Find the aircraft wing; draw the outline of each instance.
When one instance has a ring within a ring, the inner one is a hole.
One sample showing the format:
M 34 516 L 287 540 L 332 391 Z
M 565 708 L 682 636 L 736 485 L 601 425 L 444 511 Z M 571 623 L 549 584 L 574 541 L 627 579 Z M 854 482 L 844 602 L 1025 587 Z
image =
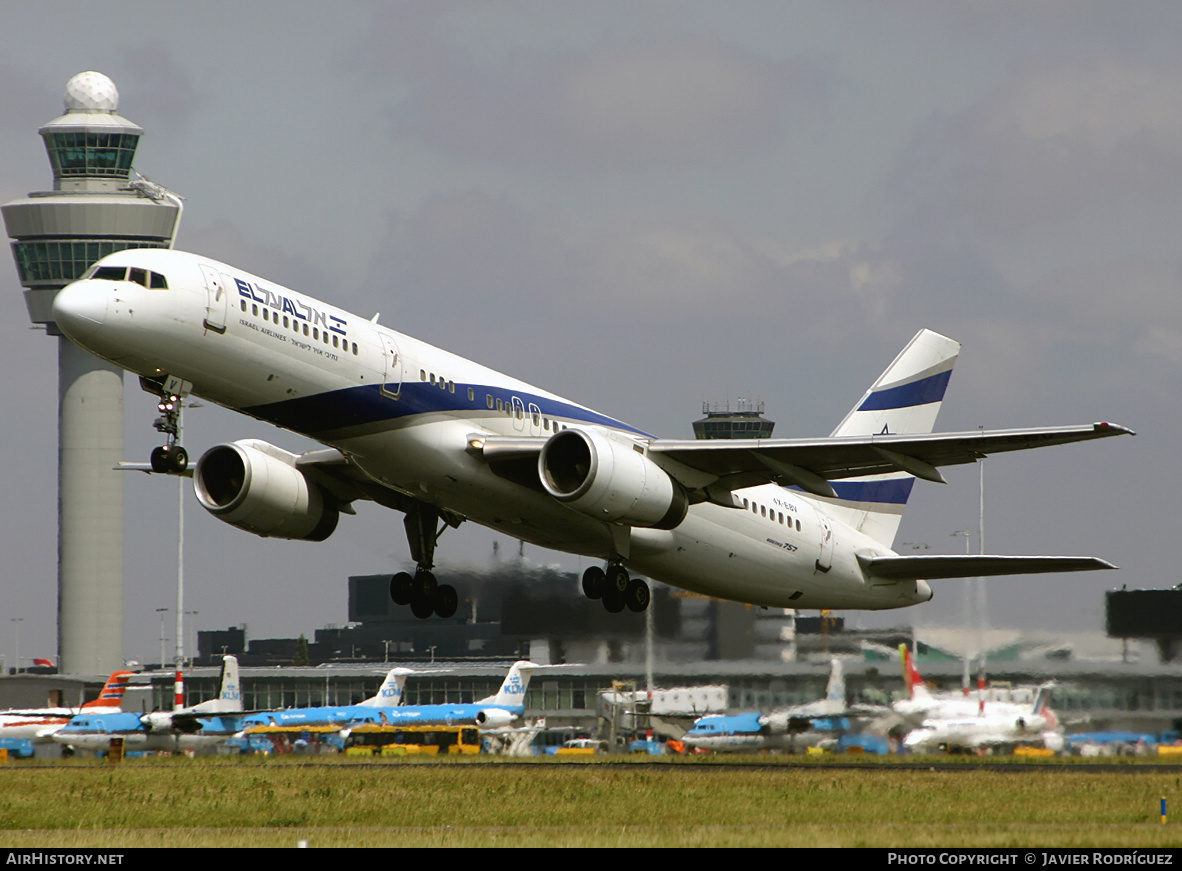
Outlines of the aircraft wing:
M 858 555 L 858 560 L 867 573 L 885 581 L 924 580 L 1097 570 L 1118 568 L 1111 563 L 1094 557 L 1059 556 L 946 555 L 915 555 L 876 557 Z
M 674 462 L 665 469 L 681 480 L 678 465 L 713 478 L 713 484 L 731 490 L 767 483 L 794 485 L 821 496 L 837 496 L 827 481 L 903 471 L 927 480 L 945 482 L 936 467 L 971 463 L 992 454 L 1134 433 L 1130 429 L 1109 422 L 1078 426 L 967 432 L 775 440 L 656 440 L 649 445 L 650 455 L 660 464 L 663 457 Z M 704 486 L 683 480 L 688 486 Z
M 795 486 L 815 494 L 834 498 L 838 496 L 828 481 L 903 471 L 926 480 L 945 483 L 937 467 L 971 463 L 993 454 L 1135 433 L 1131 429 L 1112 423 L 1101 422 L 1088 425 L 969 432 L 790 439 L 651 440 L 648 445 L 650 457 L 689 490 L 705 492 L 705 497 L 725 505 L 731 504 L 726 492 L 767 483 Z M 506 471 L 506 477 L 529 478 L 546 439 L 541 437 L 507 437 L 473 433 L 468 437 L 469 449 Z M 511 473 L 516 464 L 518 475 Z

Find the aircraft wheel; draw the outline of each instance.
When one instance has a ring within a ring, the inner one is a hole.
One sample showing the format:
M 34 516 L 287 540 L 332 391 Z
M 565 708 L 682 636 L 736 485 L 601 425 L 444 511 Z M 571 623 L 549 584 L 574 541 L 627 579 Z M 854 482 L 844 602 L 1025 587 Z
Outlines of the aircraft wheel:
M 599 566 L 592 566 L 583 573 L 582 580 L 582 589 L 585 596 L 590 599 L 599 599 L 603 596 L 607 581 L 605 572 Z
M 166 474 L 169 470 L 170 461 L 168 446 L 158 446 L 151 451 L 150 458 L 150 465 L 154 473 Z
M 412 613 L 419 619 L 428 619 L 434 612 L 434 602 L 433 598 L 413 598 L 410 605 Z
M 189 459 L 187 451 L 181 445 L 174 445 L 170 454 L 170 472 L 178 475 L 182 474 L 188 469 Z
M 629 581 L 629 577 L 625 568 L 621 565 L 610 565 L 606 573 L 607 589 L 613 590 L 617 593 L 622 594 L 626 592 Z
M 605 591 L 602 599 L 605 609 L 610 613 L 619 613 L 624 610 L 626 604 L 624 594 L 618 592 L 613 588 L 609 586 Z
M 638 613 L 644 612 L 649 605 L 651 598 L 649 587 L 643 580 L 631 579 L 628 584 L 624 596 L 626 604 L 629 610 Z
M 390 596 L 394 603 L 398 605 L 403 606 L 410 604 L 412 596 L 413 577 L 409 573 L 401 572 L 393 576 L 390 583 Z
M 437 581 L 433 573 L 427 570 L 419 569 L 415 574 L 412 586 L 412 600 L 422 599 L 431 602 L 433 598 L 438 585 Z
M 455 615 L 458 607 L 458 595 L 454 587 L 447 585 L 439 585 L 435 591 L 434 600 L 434 612 L 441 618 L 449 618 Z

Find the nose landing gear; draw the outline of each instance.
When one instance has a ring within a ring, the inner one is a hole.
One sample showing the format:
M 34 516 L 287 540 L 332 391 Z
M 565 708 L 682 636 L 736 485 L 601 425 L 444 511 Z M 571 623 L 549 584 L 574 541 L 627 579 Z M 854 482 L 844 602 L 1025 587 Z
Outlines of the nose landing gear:
M 150 464 L 155 473 L 181 475 L 187 470 L 189 462 L 188 452 L 179 444 L 180 420 L 182 400 L 179 395 L 167 392 L 162 388 L 158 391 L 161 398 L 157 406 L 162 415 L 153 424 L 154 428 L 166 436 L 166 444 L 153 449 L 150 455 Z

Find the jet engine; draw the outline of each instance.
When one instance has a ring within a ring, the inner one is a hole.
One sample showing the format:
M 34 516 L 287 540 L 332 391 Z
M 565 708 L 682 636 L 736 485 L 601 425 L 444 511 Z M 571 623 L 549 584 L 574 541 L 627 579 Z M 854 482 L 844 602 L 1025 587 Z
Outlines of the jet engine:
M 498 728 L 511 725 L 513 721 L 513 716 L 509 711 L 499 708 L 489 708 L 480 710 L 475 717 L 475 721 L 478 726 L 486 728 Z
M 632 439 L 605 431 L 584 429 L 568 429 L 551 436 L 541 450 L 538 462 L 539 477 L 546 491 L 556 499 L 588 515 L 605 521 L 626 523 L 633 526 L 672 529 L 680 524 L 688 512 L 688 499 L 682 487 L 648 457 L 642 444 Z
M 200 504 L 222 521 L 260 536 L 315 541 L 323 541 L 335 530 L 339 517 L 338 503 L 306 476 L 296 465 L 296 455 L 259 440 L 243 440 L 211 447 L 198 461 L 194 473 L 194 487 Z

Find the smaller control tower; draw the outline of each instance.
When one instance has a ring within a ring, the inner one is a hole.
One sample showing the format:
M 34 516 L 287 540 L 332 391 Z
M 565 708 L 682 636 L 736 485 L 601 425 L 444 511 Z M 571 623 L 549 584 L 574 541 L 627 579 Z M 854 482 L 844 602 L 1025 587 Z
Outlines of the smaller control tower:
M 693 423 L 693 430 L 696 439 L 770 439 L 775 423 L 762 417 L 764 410 L 764 401 L 755 402 L 748 397 L 737 400 L 735 410 L 731 410 L 731 405 L 729 399 L 724 403 L 712 403 L 704 402 L 702 410 L 706 417 Z
M 123 376 L 121 368 L 98 359 L 62 336 L 53 321 L 52 304 L 57 291 L 80 276 L 96 259 L 126 248 L 171 247 L 181 215 L 181 199 L 133 173 L 132 164 L 143 129 L 117 114 L 118 92 L 109 77 L 91 70 L 74 76 L 66 85 L 65 113 L 40 129 L 53 171 L 53 191 L 35 193 L 1 207 L 31 321 L 57 339 L 59 359 L 58 423 L 59 427 L 58 667 L 64 673 L 107 673 L 123 666 L 123 480 L 115 468 L 124 457 Z

